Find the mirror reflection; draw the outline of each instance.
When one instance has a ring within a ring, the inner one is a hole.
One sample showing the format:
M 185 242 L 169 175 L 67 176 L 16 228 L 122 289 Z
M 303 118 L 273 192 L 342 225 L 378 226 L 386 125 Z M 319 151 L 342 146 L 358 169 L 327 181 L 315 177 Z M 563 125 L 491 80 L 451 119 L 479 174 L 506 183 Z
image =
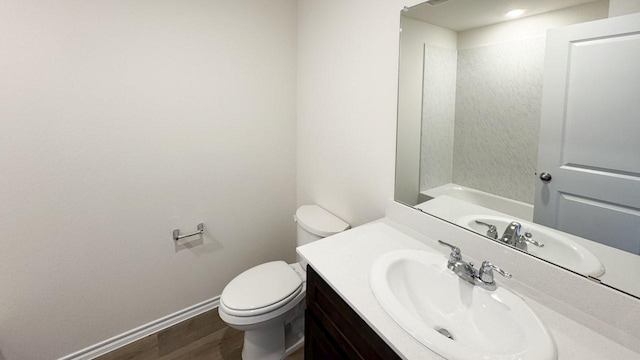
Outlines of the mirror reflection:
M 640 112 L 640 71 L 634 64 L 640 57 L 640 14 L 612 17 L 618 13 L 610 1 L 558 0 L 519 1 L 489 0 L 432 0 L 402 11 L 395 199 L 497 241 L 634 295 L 640 297 L 640 125 L 637 119 Z

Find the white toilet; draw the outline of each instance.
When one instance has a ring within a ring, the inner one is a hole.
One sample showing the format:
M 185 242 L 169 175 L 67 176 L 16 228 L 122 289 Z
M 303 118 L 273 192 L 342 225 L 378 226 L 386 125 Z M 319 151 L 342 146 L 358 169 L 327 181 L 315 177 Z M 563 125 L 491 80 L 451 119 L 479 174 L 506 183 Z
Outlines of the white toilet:
M 229 326 L 245 332 L 242 354 L 243 360 L 280 360 L 302 346 L 304 342 L 304 316 L 306 288 L 306 263 L 287 264 L 283 261 L 274 261 L 256 266 L 235 277 L 224 289 L 220 298 L 219 315 Z M 311 242 L 349 229 L 348 224 L 317 205 L 305 205 L 298 209 L 294 218 L 297 223 L 297 247 Z

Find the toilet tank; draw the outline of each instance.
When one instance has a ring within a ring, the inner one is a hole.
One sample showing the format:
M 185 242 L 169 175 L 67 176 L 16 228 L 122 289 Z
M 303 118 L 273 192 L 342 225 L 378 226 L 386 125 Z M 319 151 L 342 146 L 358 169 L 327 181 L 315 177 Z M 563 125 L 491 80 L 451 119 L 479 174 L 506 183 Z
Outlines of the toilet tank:
M 330 236 L 349 229 L 350 225 L 331 213 L 317 205 L 305 205 L 298 208 L 295 215 L 295 219 L 297 223 L 297 246 L 301 246 L 322 238 Z

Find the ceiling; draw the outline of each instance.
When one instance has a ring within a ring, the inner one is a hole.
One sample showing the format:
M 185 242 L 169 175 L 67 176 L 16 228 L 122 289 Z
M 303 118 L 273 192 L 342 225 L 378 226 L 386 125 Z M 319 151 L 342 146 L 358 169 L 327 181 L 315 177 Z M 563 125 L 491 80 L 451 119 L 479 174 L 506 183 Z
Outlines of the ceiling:
M 424 3 L 409 8 L 403 15 L 411 18 L 456 31 L 461 31 L 511 20 L 504 16 L 508 11 L 521 8 L 527 10 L 520 18 L 592 2 L 598 0 L 447 0 L 434 0 L 435 5 Z

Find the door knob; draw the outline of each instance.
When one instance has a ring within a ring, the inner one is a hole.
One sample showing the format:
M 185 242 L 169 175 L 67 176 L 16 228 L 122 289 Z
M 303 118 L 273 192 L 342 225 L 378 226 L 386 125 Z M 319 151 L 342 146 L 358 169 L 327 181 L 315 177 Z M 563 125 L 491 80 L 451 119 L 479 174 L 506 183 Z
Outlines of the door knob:
M 541 181 L 547 182 L 551 181 L 552 177 L 550 173 L 546 172 L 542 172 L 539 177 Z

